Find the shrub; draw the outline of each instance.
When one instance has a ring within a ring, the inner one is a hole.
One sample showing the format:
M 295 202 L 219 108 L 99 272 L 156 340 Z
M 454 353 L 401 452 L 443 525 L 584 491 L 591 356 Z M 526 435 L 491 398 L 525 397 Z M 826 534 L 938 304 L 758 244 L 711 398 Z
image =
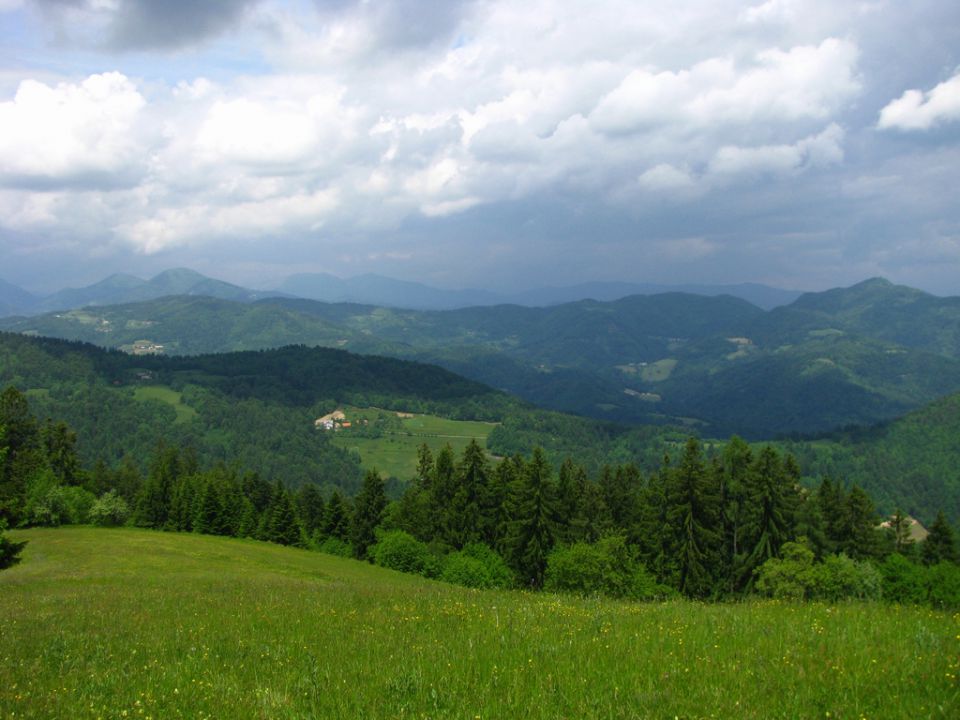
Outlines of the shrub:
M 600 595 L 617 598 L 651 599 L 673 594 L 669 589 L 659 585 L 642 564 L 637 561 L 621 536 L 610 536 L 602 539 L 595 544 L 579 543 L 555 549 L 549 556 L 545 580 L 545 590 L 571 592 L 582 595 Z
M 801 543 L 787 542 L 781 548 L 783 558 L 770 558 L 758 568 L 755 589 L 761 594 L 780 599 L 804 599 L 815 593 L 816 575 L 814 567 L 814 553 Z
M 380 534 L 378 540 L 369 550 L 369 555 L 377 565 L 403 572 L 421 574 L 428 563 L 430 552 L 426 545 L 405 531 L 394 530 Z
M 814 588 L 816 597 L 834 601 L 853 598 L 860 599 L 877 599 L 881 596 L 882 579 L 878 570 L 868 561 L 855 561 L 844 554 L 827 556 L 821 565 L 817 566 L 815 574 L 816 582 Z
M 352 545 L 338 538 L 332 537 L 327 537 L 317 544 L 317 551 L 342 557 L 352 557 L 353 553 Z
M 5 569 L 21 561 L 19 555 L 27 541 L 19 542 L 13 542 L 5 535 L 6 525 L 6 521 L 0 517 L 0 569 Z
M 926 601 L 928 596 L 926 568 L 912 562 L 897 552 L 888 556 L 881 565 L 879 569 L 882 577 L 882 594 L 884 599 L 889 601 L 903 604 L 912 603 L 922 603 Z
M 940 608 L 955 608 L 960 607 L 960 567 L 950 562 L 942 561 L 927 568 L 927 577 L 928 599 L 931 605 Z
M 130 508 L 125 499 L 117 494 L 115 490 L 109 490 L 93 503 L 89 513 L 90 523 L 101 526 L 116 526 L 123 525 L 130 516 Z
M 499 554 L 482 543 L 473 543 L 467 545 L 460 551 L 449 554 L 445 559 L 439 577 L 442 581 L 450 583 L 478 589 L 507 588 L 514 586 L 514 575 Z

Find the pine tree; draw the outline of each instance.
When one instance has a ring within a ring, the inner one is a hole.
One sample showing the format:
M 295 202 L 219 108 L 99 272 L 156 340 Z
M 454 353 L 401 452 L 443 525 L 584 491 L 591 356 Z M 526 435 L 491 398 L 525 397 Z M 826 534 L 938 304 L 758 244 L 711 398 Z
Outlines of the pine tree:
M 879 523 L 873 502 L 867 494 L 858 486 L 854 484 L 847 497 L 844 519 L 840 536 L 839 550 L 852 559 L 864 559 L 876 557 L 880 554 L 882 537 L 877 528 Z
M 161 442 L 155 451 L 151 464 L 150 471 L 137 500 L 136 513 L 136 523 L 142 526 L 156 528 L 167 528 L 170 518 L 170 507 L 173 489 L 180 475 L 179 452 L 175 446 L 168 446 Z
M 321 532 L 323 536 L 340 540 L 344 542 L 349 542 L 351 522 L 351 511 L 347 502 L 339 490 L 335 489 L 331 495 L 326 507 Z
M 723 543 L 722 548 L 724 565 L 728 576 L 727 591 L 732 592 L 734 588 L 736 577 L 734 570 L 744 553 L 742 533 L 747 516 L 747 489 L 749 482 L 748 477 L 753 461 L 752 449 L 740 436 L 733 436 L 725 447 L 721 458 L 722 470 L 718 477 L 722 514 L 721 519 Z
M 277 480 L 274 490 L 272 500 L 266 512 L 262 539 L 282 545 L 301 545 L 301 530 L 289 492 Z
M 446 513 L 445 531 L 443 541 L 458 549 L 470 543 L 479 542 L 482 538 L 480 513 L 489 490 L 489 467 L 484 451 L 473 438 L 464 451 L 462 459 L 455 471 L 456 487 Z
M 681 593 L 693 597 L 705 597 L 711 593 L 720 560 L 719 492 L 712 485 L 704 463 L 701 444 L 695 437 L 687 441 L 682 459 L 671 475 L 667 491 L 667 520 L 672 531 L 672 541 L 669 560 L 673 584 Z
M 31 412 L 25 395 L 12 386 L 5 389 L 0 396 L 0 427 L 4 428 L 0 443 L 5 452 L 4 460 L 0 465 L 0 519 L 5 519 L 15 526 L 20 521 L 26 500 L 28 480 L 41 470 L 44 464 L 37 423 Z
M 957 554 L 954 534 L 942 511 L 938 511 L 935 521 L 930 527 L 928 535 L 921 547 L 921 558 L 923 563 L 927 565 L 934 565 L 943 561 L 956 562 Z
M 322 524 L 325 508 L 323 497 L 318 487 L 313 483 L 305 483 L 299 490 L 296 496 L 296 505 L 298 518 L 305 531 L 309 536 L 313 536 Z
M 556 492 L 551 479 L 551 470 L 543 450 L 539 447 L 534 449 L 532 456 L 514 487 L 511 517 L 507 542 L 510 563 L 525 585 L 538 588 L 542 587 L 548 554 L 555 542 Z
M 781 458 L 775 449 L 767 445 L 752 463 L 747 478 L 747 493 L 748 509 L 744 530 L 744 541 L 747 554 L 739 568 L 739 584 L 746 587 L 752 582 L 754 571 L 769 559 L 779 557 L 781 546 L 790 539 L 792 504 L 790 500 L 791 480 L 787 477 Z
M 355 558 L 365 559 L 369 548 L 376 540 L 375 531 L 382 519 L 387 503 L 383 481 L 375 469 L 367 472 L 363 480 L 361 488 L 355 499 L 354 508 L 350 531 L 350 539 Z

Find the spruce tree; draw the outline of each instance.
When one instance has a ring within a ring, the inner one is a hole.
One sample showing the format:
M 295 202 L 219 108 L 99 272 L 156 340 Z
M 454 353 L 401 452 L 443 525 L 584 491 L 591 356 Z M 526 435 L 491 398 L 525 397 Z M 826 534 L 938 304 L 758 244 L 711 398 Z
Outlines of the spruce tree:
M 351 524 L 351 514 L 349 506 L 339 490 L 335 488 L 326 506 L 321 532 L 324 537 L 333 538 L 345 542 L 349 541 Z
M 511 517 L 507 542 L 510 563 L 524 585 L 537 588 L 542 587 L 548 554 L 553 546 L 555 537 L 556 491 L 551 478 L 551 469 L 542 448 L 534 448 L 532 456 L 514 487 Z
M 464 451 L 462 458 L 455 471 L 456 487 L 446 513 L 445 531 L 443 541 L 458 549 L 470 543 L 479 542 L 482 538 L 480 514 L 489 490 L 489 467 L 484 451 L 473 438 Z
M 890 548 L 893 552 L 906 556 L 910 556 L 914 548 L 914 541 L 911 535 L 911 526 L 908 516 L 907 518 L 898 506 L 895 511 L 894 515 L 890 517 L 888 531 L 888 540 Z
M 754 461 L 747 476 L 747 493 L 748 509 L 744 530 L 746 556 L 739 567 L 739 581 L 741 586 L 750 584 L 755 570 L 769 559 L 779 557 L 781 546 L 790 539 L 792 504 L 790 500 L 791 486 L 779 454 L 772 446 L 766 445 Z
M 854 484 L 847 497 L 845 507 L 845 512 L 840 539 L 839 550 L 852 559 L 866 559 L 876 557 L 880 554 L 882 537 L 878 529 L 879 522 L 872 499 L 858 486 Z
M 921 547 L 921 558 L 923 563 L 927 565 L 934 565 L 943 561 L 956 562 L 957 554 L 954 534 L 942 511 L 938 511 L 935 521 L 930 527 L 928 535 Z
M 301 524 L 308 535 L 313 536 L 322 524 L 325 508 L 323 497 L 317 485 L 313 483 L 305 483 L 298 491 L 296 497 L 296 504 L 297 514 Z
M 367 558 L 368 549 L 376 542 L 376 536 L 375 531 L 382 519 L 387 503 L 383 480 L 375 469 L 367 472 L 363 480 L 361 488 L 355 499 L 350 534 L 350 539 L 355 557 L 359 559 Z
M 719 492 L 712 484 L 704 462 L 701 443 L 695 438 L 689 438 L 680 462 L 671 474 L 667 494 L 667 519 L 673 534 L 670 558 L 673 584 L 682 593 L 691 597 L 705 597 L 712 592 L 716 573 L 720 562 Z
M 277 480 L 271 502 L 266 514 L 262 539 L 282 545 L 301 545 L 301 530 L 289 492 Z

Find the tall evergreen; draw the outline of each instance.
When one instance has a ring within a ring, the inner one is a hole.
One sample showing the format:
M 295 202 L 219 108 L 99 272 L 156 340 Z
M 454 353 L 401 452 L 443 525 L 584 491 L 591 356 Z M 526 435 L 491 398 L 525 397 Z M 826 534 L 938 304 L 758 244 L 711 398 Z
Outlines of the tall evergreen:
M 681 461 L 670 476 L 670 483 L 667 489 L 667 517 L 672 533 L 670 568 L 674 586 L 683 594 L 693 597 L 705 597 L 712 592 L 720 558 L 719 492 L 712 484 L 704 462 L 702 446 L 695 437 L 687 441 Z
M 43 454 L 41 450 L 37 422 L 31 412 L 25 395 L 11 385 L 0 394 L 0 427 L 4 428 L 0 441 L 5 451 L 3 461 L 0 465 L 0 518 L 6 519 L 12 526 L 18 523 L 24 508 L 28 481 L 43 468 Z
M 170 506 L 173 490 L 180 475 L 180 456 L 178 448 L 161 442 L 157 447 L 153 457 L 148 475 L 142 487 L 137 502 L 135 517 L 138 525 L 155 528 L 167 528 L 170 518 Z
M 376 542 L 375 530 L 381 522 L 387 503 L 383 480 L 375 469 L 367 472 L 363 480 L 361 488 L 355 499 L 350 534 L 350 539 L 354 555 L 357 559 L 366 559 L 369 547 Z
M 958 559 L 954 534 L 942 511 L 939 510 L 934 522 L 930 527 L 929 532 L 921 547 L 921 558 L 924 564 L 933 565 L 943 561 L 954 562 Z
M 325 537 L 331 538 L 346 542 L 350 540 L 351 514 L 349 506 L 339 490 L 335 488 L 326 505 L 323 521 L 321 528 L 321 534 Z
M 845 507 L 845 513 L 839 540 L 839 551 L 854 559 L 864 559 L 876 557 L 881 553 L 882 537 L 878 528 L 879 520 L 872 500 L 859 486 L 854 485 L 847 496 Z
M 887 531 L 889 547 L 891 551 L 902 555 L 908 556 L 912 554 L 914 547 L 914 542 L 911 532 L 911 524 L 909 519 L 898 506 L 895 512 L 889 519 L 889 526 Z
M 278 480 L 274 487 L 273 496 L 263 519 L 263 528 L 261 532 L 261 539 L 284 545 L 301 545 L 301 530 L 290 494 Z
M 779 557 L 781 546 L 790 539 L 792 524 L 791 480 L 787 476 L 780 456 L 772 446 L 766 445 L 751 465 L 747 478 L 747 494 L 749 506 L 744 525 L 744 547 L 746 554 L 739 568 L 739 581 L 741 585 L 749 585 L 753 577 L 754 570 L 771 558 Z
M 732 592 L 735 575 L 733 570 L 744 554 L 744 546 L 743 529 L 747 518 L 749 474 L 753 463 L 752 449 L 743 439 L 734 435 L 724 448 L 721 459 L 722 469 L 718 477 L 721 508 L 722 546 L 723 561 L 729 580 L 727 590 Z
M 305 483 L 298 491 L 296 497 L 296 507 L 299 520 L 308 535 L 313 536 L 322 524 L 325 508 L 323 497 L 318 487 L 313 483 Z
M 512 502 L 512 509 L 507 542 L 510 563 L 524 585 L 537 588 L 542 587 L 548 554 L 553 546 L 555 537 L 556 491 L 551 478 L 552 471 L 542 448 L 537 447 L 534 451 L 522 474 L 515 485 Z
M 470 543 L 479 542 L 482 538 L 482 529 L 480 519 L 480 513 L 485 503 L 488 490 L 490 471 L 485 452 L 473 438 L 464 451 L 462 458 L 455 471 L 456 487 L 445 515 L 445 531 L 443 539 L 447 544 L 459 549 Z

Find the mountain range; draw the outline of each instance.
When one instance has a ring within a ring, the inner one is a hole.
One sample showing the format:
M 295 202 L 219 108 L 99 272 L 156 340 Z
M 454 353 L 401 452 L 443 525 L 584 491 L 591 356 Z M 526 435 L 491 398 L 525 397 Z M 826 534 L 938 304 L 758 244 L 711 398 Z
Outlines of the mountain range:
M 451 290 L 370 274 L 344 279 L 328 274 L 301 274 L 290 276 L 275 290 L 253 290 L 207 277 L 192 270 L 180 268 L 165 271 L 148 280 L 127 274 L 115 274 L 89 286 L 64 289 L 43 297 L 36 296 L 8 282 L 0 280 L 0 317 L 33 315 L 49 312 L 144 301 L 172 295 L 200 295 L 241 302 L 249 302 L 267 297 L 297 297 L 331 303 L 356 303 L 401 309 L 442 310 L 510 304 L 532 307 L 556 305 L 586 299 L 610 301 L 633 295 L 649 295 L 670 292 L 683 292 L 707 296 L 728 295 L 744 299 L 766 310 L 795 300 L 802 293 L 756 284 L 724 285 L 679 285 L 675 286 L 616 282 L 594 282 L 565 287 L 536 288 L 513 294 L 501 294 L 475 289 Z
M 707 435 L 722 436 L 736 432 L 752 438 L 827 431 L 838 427 L 870 424 L 899 416 L 960 388 L 960 299 L 936 297 L 877 278 L 846 288 L 805 294 L 789 305 L 765 311 L 742 299 L 675 293 L 633 296 L 610 302 L 587 300 L 540 308 L 505 305 L 445 311 L 421 311 L 275 297 L 244 303 L 199 296 L 176 296 L 145 302 L 2 320 L 0 329 L 86 341 L 130 351 L 161 350 L 168 354 L 193 354 L 276 347 L 288 344 L 319 345 L 433 363 L 545 407 L 600 419 L 632 423 L 686 424 Z

